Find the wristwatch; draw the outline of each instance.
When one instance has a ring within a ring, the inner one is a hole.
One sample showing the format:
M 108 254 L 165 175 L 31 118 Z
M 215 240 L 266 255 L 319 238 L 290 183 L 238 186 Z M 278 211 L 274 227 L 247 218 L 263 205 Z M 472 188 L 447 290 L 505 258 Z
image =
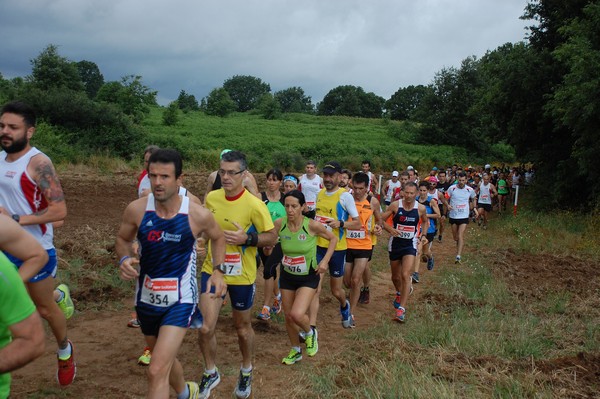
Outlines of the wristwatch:
M 213 271 L 219 271 L 224 274 L 226 274 L 227 270 L 227 266 L 223 263 L 216 265 L 213 267 Z
M 18 214 L 15 214 L 11 215 L 12 219 L 16 221 L 18 223 L 20 223 L 20 215 Z

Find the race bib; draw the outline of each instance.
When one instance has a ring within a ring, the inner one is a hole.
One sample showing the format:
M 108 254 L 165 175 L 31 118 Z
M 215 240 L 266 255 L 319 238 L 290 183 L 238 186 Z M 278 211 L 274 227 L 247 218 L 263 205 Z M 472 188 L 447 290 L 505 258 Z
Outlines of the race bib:
M 290 273 L 295 274 L 308 274 L 308 267 L 304 256 L 292 257 L 285 255 L 282 260 L 282 264 Z
M 159 278 L 153 279 L 146 275 L 142 287 L 140 301 L 158 307 L 168 307 L 178 302 L 179 298 L 179 282 L 177 278 Z
M 309 210 L 314 210 L 316 206 L 316 202 L 314 201 L 306 201 L 306 204 Z
M 315 216 L 315 221 L 316 221 L 322 224 L 328 231 L 332 231 L 332 229 L 329 225 L 328 222 L 332 221 L 334 219 L 318 215 Z
M 459 215 L 468 214 L 468 204 L 458 204 L 457 206 L 456 204 L 455 210 L 458 216 Z
M 224 275 L 236 276 L 240 276 L 242 273 L 242 262 L 240 253 L 226 253 L 225 258 L 224 264 L 226 265 L 227 269 Z
M 366 232 L 363 230 L 347 230 L 346 235 L 347 238 L 354 239 L 365 239 L 366 237 Z
M 396 228 L 397 234 L 398 232 L 397 238 L 406 239 L 413 239 L 415 236 L 416 232 L 414 226 L 409 226 L 399 224 L 395 226 L 397 227 Z
M 486 202 L 490 200 L 490 196 L 488 195 L 481 195 L 480 198 L 480 202 Z

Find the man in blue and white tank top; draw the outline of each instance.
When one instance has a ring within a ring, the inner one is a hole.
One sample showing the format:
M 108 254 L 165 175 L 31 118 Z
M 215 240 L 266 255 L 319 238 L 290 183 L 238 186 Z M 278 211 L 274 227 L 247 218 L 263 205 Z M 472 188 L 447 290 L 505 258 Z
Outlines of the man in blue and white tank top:
M 426 245 L 427 239 L 425 234 L 419 235 L 421 230 L 427 232 L 429 224 L 425 207 L 416 201 L 417 191 L 417 185 L 410 181 L 403 185 L 403 198 L 392 203 L 381 216 L 382 220 L 387 220 L 392 215 L 392 226 L 384 222 L 383 227 L 391 235 L 388 247 L 392 279 L 396 292 L 394 303 L 396 310 L 394 320 L 401 322 L 405 321 L 406 306 L 411 289 L 411 276 L 419 242 Z
M 142 332 L 153 354 L 151 367 L 166 371 L 158 375 L 149 374 L 148 397 L 169 397 L 169 383 L 177 394 L 178 399 L 197 397 L 199 389 L 196 382 L 185 382 L 181 366 L 176 356 L 187 330 L 195 320 L 201 320 L 198 308 L 198 289 L 196 281 L 196 240 L 201 234 L 210 239 L 213 265 L 220 271 L 225 258 L 225 241 L 223 233 L 210 211 L 180 194 L 182 167 L 181 155 L 173 150 L 161 149 L 152 154 L 149 160 L 148 173 L 151 184 L 151 194 L 131 202 L 125 210 L 116 241 L 116 252 L 120 259 L 119 263 L 121 279 L 129 280 L 136 279 L 136 308 Z M 215 286 L 215 296 L 224 295 L 226 288 L 222 273 L 214 273 L 208 284 Z M 140 245 L 139 256 L 132 251 L 132 244 L 136 237 Z

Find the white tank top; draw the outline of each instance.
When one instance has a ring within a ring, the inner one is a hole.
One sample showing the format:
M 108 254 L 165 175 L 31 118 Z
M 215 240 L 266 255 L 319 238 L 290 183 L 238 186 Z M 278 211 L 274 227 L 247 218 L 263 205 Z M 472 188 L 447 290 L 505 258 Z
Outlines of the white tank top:
M 313 178 L 309 179 L 305 174 L 300 177 L 299 184 L 301 187 L 302 193 L 304 194 L 307 206 L 310 210 L 314 210 L 316 206 L 316 199 L 318 194 L 322 187 L 322 178 L 318 175 L 315 174 Z
M 0 206 L 6 208 L 10 214 L 27 215 L 35 213 L 48 208 L 47 200 L 43 197 L 41 190 L 27 172 L 27 167 L 32 157 L 42 153 L 33 146 L 29 151 L 16 161 L 12 162 L 6 161 L 7 153 L 3 151 L 0 154 Z M 46 224 L 21 226 L 34 236 L 46 250 L 54 248 L 53 243 L 53 231 L 52 224 Z
M 482 181 L 479 186 L 479 192 L 478 203 L 485 204 L 492 204 L 492 202 L 490 190 L 490 184 L 489 182 L 486 186 Z

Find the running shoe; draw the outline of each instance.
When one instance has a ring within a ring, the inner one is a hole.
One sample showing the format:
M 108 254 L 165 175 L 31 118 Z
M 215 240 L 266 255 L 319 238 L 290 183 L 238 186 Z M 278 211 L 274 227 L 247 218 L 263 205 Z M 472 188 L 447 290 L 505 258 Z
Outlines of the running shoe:
M 133 328 L 140 328 L 140 323 L 136 313 L 134 312 L 131 317 L 132 317 L 127 324 L 128 327 Z
M 402 306 L 400 305 L 401 301 L 401 292 L 396 292 L 396 294 L 395 298 L 393 302 L 394 308 L 397 309 Z M 409 292 L 409 296 L 410 295 L 413 293 L 414 289 L 413 285 L 411 284 Z
M 442 241 L 442 235 L 440 235 L 442 234 L 438 235 L 438 240 L 440 244 Z
M 192 381 L 193 382 L 186 382 L 186 384 L 189 390 L 189 399 L 198 399 L 199 397 L 199 387 L 197 383 Z
M 213 374 L 203 373 L 201 381 L 199 385 L 199 392 L 198 399 L 206 399 L 210 397 L 211 391 L 221 382 L 220 375 L 218 369 L 215 369 L 215 372 Z
M 434 269 L 434 258 L 433 253 L 429 258 L 427 262 L 427 269 L 431 271 L 432 270 Z
M 237 398 L 241 399 L 245 399 L 250 397 L 251 393 L 252 371 L 245 373 L 240 370 L 240 374 L 236 388 L 234 392 Z
M 365 288 L 363 287 L 362 286 L 360 292 L 359 296 L 358 303 L 366 303 L 364 302 L 365 292 Z
M 71 348 L 71 353 L 69 357 L 62 359 L 58 356 L 58 363 L 57 378 L 58 382 L 61 386 L 65 386 L 69 385 L 74 381 L 76 374 L 77 369 L 75 360 L 74 359 L 74 348 L 72 342 L 68 339 L 68 344 Z
M 260 320 L 266 321 L 270 320 L 270 310 L 267 306 L 263 306 L 263 307 L 260 313 L 257 314 L 257 318 Z
M 457 255 L 455 259 L 455 264 L 459 264 L 463 263 L 461 261 L 461 256 L 459 255 Z
M 138 364 L 143 366 L 147 366 L 150 364 L 151 360 L 151 351 L 150 347 L 145 347 L 143 353 L 139 358 L 138 360 Z
M 297 351 L 296 349 L 292 348 L 287 356 L 282 359 L 282 363 L 287 365 L 291 365 L 294 364 L 299 361 L 302 360 L 302 355 L 301 351 Z
M 404 322 L 405 320 L 405 308 L 404 308 L 400 306 L 400 307 L 396 309 L 396 314 L 394 320 L 400 322 Z
M 481 218 L 477 218 L 477 223 L 479 227 L 482 225 L 482 220 Z
M 418 272 L 414 272 L 412 275 L 412 282 L 415 283 L 419 283 L 419 274 Z
M 487 224 L 484 224 L 482 228 L 485 230 L 487 230 Z
M 348 300 L 346 300 L 346 304 L 345 309 L 341 307 L 340 308 L 340 312 L 342 319 L 342 326 L 345 328 L 352 328 L 352 319 L 350 305 Z
M 370 302 L 370 294 L 369 289 L 370 288 L 366 287 L 364 289 L 364 294 L 363 303 L 365 304 L 369 304 Z
M 273 303 L 272 308 L 271 306 L 270 313 L 273 314 L 279 314 L 281 311 L 281 303 L 280 298 L 275 297 Z
M 70 295 L 70 291 L 67 285 L 61 283 L 56 289 L 62 293 L 62 299 L 56 303 L 65 315 L 66 319 L 70 319 L 73 315 L 75 310 L 73 302 Z
M 312 329 L 313 333 L 313 334 L 309 336 L 305 336 L 306 349 L 307 355 L 311 357 L 315 355 L 318 351 L 318 334 L 315 328 Z

